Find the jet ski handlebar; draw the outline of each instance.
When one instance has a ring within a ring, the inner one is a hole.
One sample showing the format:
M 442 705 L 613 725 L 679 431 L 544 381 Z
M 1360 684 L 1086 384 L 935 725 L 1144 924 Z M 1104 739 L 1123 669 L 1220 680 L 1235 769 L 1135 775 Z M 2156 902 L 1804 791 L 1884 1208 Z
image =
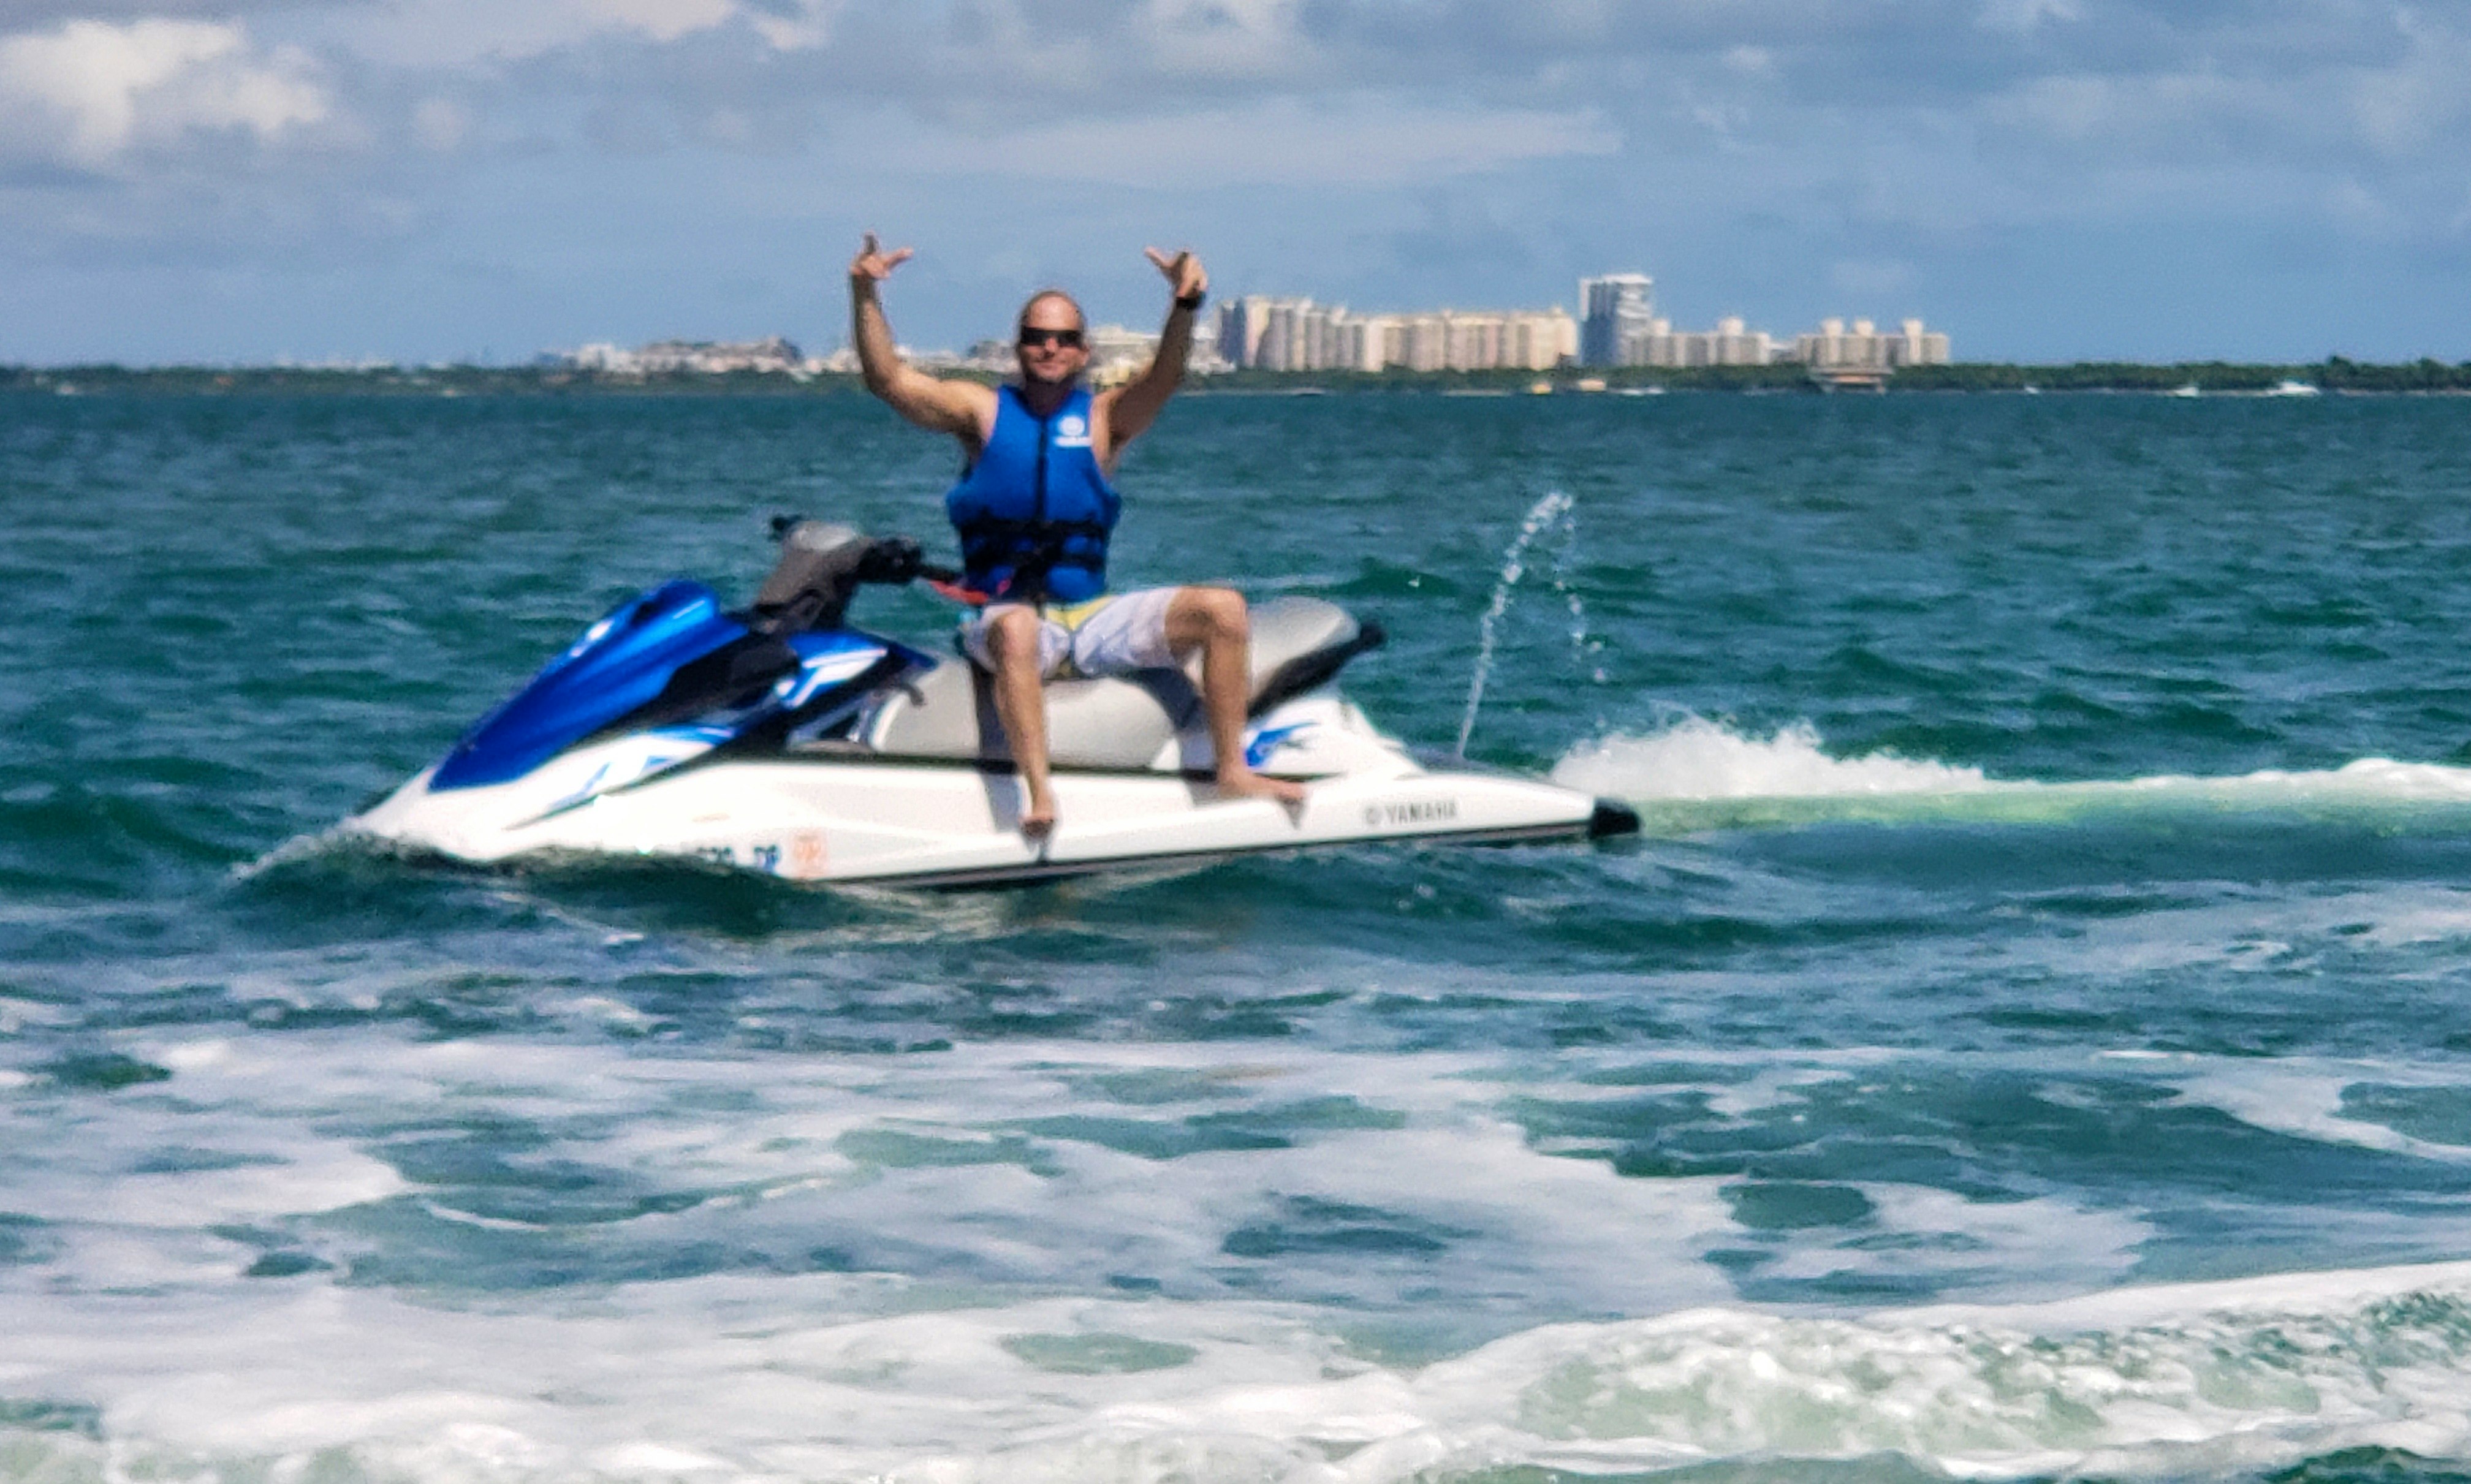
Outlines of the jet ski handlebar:
M 922 577 L 940 582 L 958 580 L 959 572 L 925 562 L 919 543 L 908 537 L 870 538 L 846 526 L 784 515 L 772 518 L 772 531 L 782 548 L 779 559 L 757 595 L 748 616 L 751 626 L 772 634 L 838 626 L 859 584 L 902 585 Z

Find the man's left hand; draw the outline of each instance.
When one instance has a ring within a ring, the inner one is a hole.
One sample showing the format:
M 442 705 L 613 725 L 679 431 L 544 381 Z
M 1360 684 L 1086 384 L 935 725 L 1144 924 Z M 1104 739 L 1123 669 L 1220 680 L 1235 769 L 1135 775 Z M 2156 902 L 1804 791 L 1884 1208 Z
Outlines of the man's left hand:
M 1208 286 L 1208 277 L 1199 259 L 1188 250 L 1179 250 L 1172 257 L 1154 247 L 1145 248 L 1146 255 L 1171 284 L 1172 297 L 1188 298 L 1205 293 Z

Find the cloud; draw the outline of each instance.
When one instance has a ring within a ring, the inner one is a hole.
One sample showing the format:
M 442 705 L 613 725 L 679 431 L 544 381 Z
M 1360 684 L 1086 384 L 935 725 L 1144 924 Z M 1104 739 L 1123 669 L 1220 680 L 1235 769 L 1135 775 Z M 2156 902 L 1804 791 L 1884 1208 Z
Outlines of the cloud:
M 479 74 L 534 59 L 582 53 L 609 41 L 640 43 L 647 56 L 712 32 L 759 20 L 770 26 L 812 26 L 805 17 L 809 8 L 777 0 L 398 0 L 382 8 L 341 6 L 328 0 L 306 11 L 299 29 L 322 47 L 353 56 L 379 72 Z
M 635 30 L 657 41 L 671 41 L 694 32 L 711 29 L 736 16 L 740 9 L 735 0 L 577 0 L 577 9 L 597 24 Z
M 2081 6 L 2074 0 L 1985 0 L 1978 18 L 1980 25 L 1991 30 L 2029 35 L 2047 22 L 2075 22 L 2083 18 Z
M 1017 178 L 1120 185 L 1409 186 L 1552 157 L 1611 154 L 1619 147 L 1619 137 L 1599 119 L 1586 112 L 1442 106 L 1409 98 L 1360 97 L 1323 103 L 1276 98 L 1254 106 L 1200 110 L 1133 119 L 1096 119 L 1006 130 L 994 138 L 952 133 L 914 137 L 891 150 L 889 164 L 940 175 L 994 173 Z
M 235 135 L 263 144 L 329 119 L 333 104 L 308 54 L 288 46 L 260 54 L 238 22 L 143 19 L 123 24 L 98 20 L 71 20 L 50 32 L 0 36 L 0 138 L 15 154 L 101 170 L 129 153 L 173 148 L 198 135 Z
M 2419 0 L 0 0 L 0 274 L 96 257 L 194 261 L 202 243 L 274 278 L 398 252 L 403 263 L 584 255 L 575 223 L 695 222 L 665 253 L 671 280 L 777 236 L 904 221 L 1068 266 L 1155 231 L 1180 233 L 1274 288 L 1326 295 L 1503 302 L 1614 263 L 1753 314 L 1784 291 L 1891 294 L 1938 320 L 1952 264 L 1998 262 L 2018 244 L 2187 242 L 2273 264 L 2344 263 L 2358 293 L 2402 299 L 2471 259 L 2471 11 Z
M 1300 0 L 1144 0 L 1134 14 L 1129 32 L 1146 50 L 1154 64 L 1168 72 L 1272 79 L 1292 71 L 1306 47 L 1297 27 Z

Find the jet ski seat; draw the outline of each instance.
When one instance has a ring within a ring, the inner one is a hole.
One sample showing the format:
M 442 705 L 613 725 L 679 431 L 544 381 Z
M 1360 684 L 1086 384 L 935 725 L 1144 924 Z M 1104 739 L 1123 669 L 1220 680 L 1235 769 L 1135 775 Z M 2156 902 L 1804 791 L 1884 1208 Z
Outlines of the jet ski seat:
M 1178 733 L 1201 722 L 1197 656 L 1183 669 L 1164 668 L 1113 677 L 1055 681 L 1047 686 L 1050 761 L 1059 767 L 1144 768 L 1151 765 Z M 942 664 L 890 693 L 861 728 L 861 741 L 877 756 L 1002 761 L 1009 758 L 986 673 L 966 661 Z M 1251 712 L 1258 712 L 1330 679 L 1352 657 L 1383 643 L 1382 630 L 1322 600 L 1287 596 L 1252 608 Z

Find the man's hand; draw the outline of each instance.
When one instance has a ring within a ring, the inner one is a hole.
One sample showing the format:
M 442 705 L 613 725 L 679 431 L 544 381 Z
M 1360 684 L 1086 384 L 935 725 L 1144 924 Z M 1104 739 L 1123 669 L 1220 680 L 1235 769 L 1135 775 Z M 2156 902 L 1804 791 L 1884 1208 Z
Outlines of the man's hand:
M 860 250 L 851 263 L 850 275 L 853 284 L 880 282 L 887 277 L 897 266 L 913 255 L 910 247 L 902 247 L 886 252 L 880 248 L 876 235 L 871 232 L 864 234 Z
M 976 458 L 993 425 L 998 401 L 994 389 L 976 382 L 939 380 L 905 364 L 878 294 L 879 285 L 913 253 L 906 247 L 884 251 L 872 232 L 864 234 L 860 249 L 850 265 L 851 338 L 867 389 L 913 424 L 960 438 L 969 458 Z
M 1154 247 L 1145 248 L 1146 255 L 1169 282 L 1173 298 L 1187 298 L 1207 292 L 1208 278 L 1200 260 L 1188 250 L 1180 250 L 1171 257 Z

